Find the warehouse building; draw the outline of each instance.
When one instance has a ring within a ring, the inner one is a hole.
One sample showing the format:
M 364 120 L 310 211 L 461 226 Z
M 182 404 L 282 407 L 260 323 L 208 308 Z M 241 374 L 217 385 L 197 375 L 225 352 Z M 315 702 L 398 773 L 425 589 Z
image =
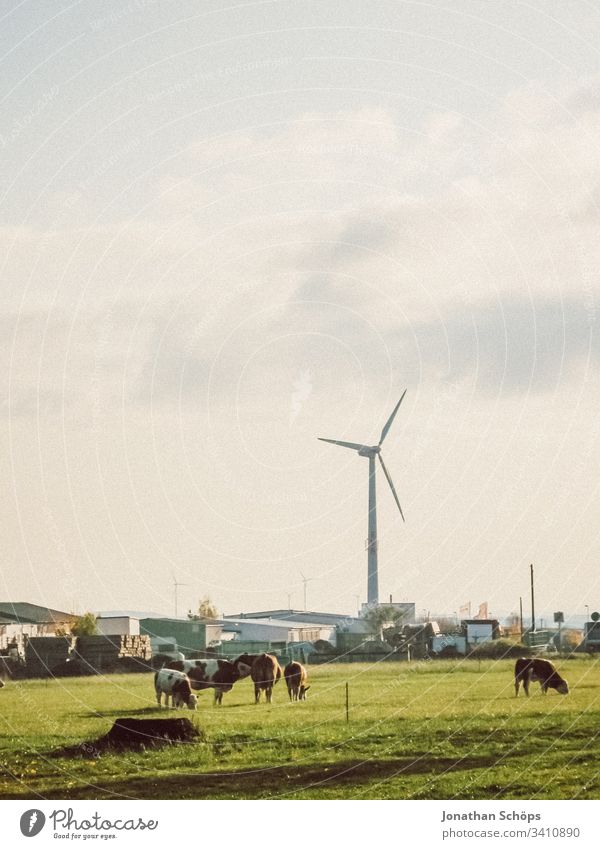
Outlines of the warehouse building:
M 320 640 L 335 641 L 335 625 L 301 620 L 288 621 L 283 619 L 251 618 L 247 617 L 237 618 L 227 617 L 220 621 L 223 630 L 222 635 L 222 641 L 236 640 L 247 642 L 284 644 L 300 642 L 313 642 Z
M 129 636 L 136 635 L 140 635 L 140 622 L 139 618 L 127 615 L 106 615 L 100 614 L 96 620 L 96 626 L 99 634 L 104 635 L 125 635 Z
M 145 634 L 150 637 L 154 653 L 174 651 L 179 651 L 188 656 L 200 652 L 204 652 L 210 646 L 220 642 L 221 638 L 222 626 L 218 621 L 209 621 L 162 617 L 142 618 L 139 623 L 141 635 Z
M 40 634 L 51 635 L 57 632 L 68 631 L 71 625 L 77 618 L 76 614 L 69 613 L 38 605 L 25 602 L 0 602 L 0 617 L 4 620 L 8 620 L 17 624 L 36 624 L 40 626 L 39 630 Z
M 265 619 L 274 620 L 281 619 L 292 623 L 306 622 L 314 624 L 328 625 L 351 629 L 355 623 L 364 623 L 363 615 L 370 609 L 367 605 L 363 605 L 360 616 L 318 611 L 303 611 L 292 609 L 278 609 L 258 611 L 225 616 L 226 619 Z M 414 602 L 391 602 L 378 605 L 378 608 L 387 608 L 390 612 L 390 616 L 400 615 L 403 623 L 411 623 L 415 622 L 416 607 Z

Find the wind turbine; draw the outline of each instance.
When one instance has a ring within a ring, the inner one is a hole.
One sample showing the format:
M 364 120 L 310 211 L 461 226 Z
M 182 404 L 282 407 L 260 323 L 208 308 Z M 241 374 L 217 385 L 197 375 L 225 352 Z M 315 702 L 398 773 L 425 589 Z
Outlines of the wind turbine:
M 375 477 L 376 467 L 375 458 L 378 457 L 385 476 L 403 520 L 404 516 L 398 497 L 391 478 L 381 456 L 381 446 L 389 431 L 407 390 L 405 390 L 383 428 L 378 445 L 372 446 L 342 441 L 320 438 L 320 440 L 356 451 L 360 456 L 369 458 L 369 490 L 368 513 L 368 538 L 367 542 L 368 562 L 368 574 L 367 603 L 372 606 L 379 603 L 378 584 L 376 493 L 376 481 Z
M 178 618 L 178 587 L 188 586 L 190 585 L 186 583 L 178 582 L 176 578 L 174 573 L 172 573 L 172 577 L 174 590 L 174 598 L 175 618 Z
M 300 572 L 304 586 L 304 609 L 306 612 L 307 608 L 307 586 L 308 582 L 312 581 L 314 579 L 310 578 L 306 578 L 302 572 Z

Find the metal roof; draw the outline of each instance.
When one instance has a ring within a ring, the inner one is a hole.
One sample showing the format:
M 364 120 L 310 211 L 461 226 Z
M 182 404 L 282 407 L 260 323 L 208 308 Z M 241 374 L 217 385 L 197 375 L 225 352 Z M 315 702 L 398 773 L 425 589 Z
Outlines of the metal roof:
M 318 612 L 310 610 L 306 611 L 291 609 L 274 609 L 272 610 L 257 611 L 232 615 L 228 613 L 224 618 L 228 620 L 276 620 L 283 620 L 287 622 L 310 622 L 310 624 L 322 624 L 327 625 L 350 621 L 362 621 L 358 616 L 339 613 Z
M 35 623 L 62 622 L 69 621 L 76 618 L 76 614 L 64 612 L 34 604 L 25 602 L 0 602 L 0 615 L 18 622 Z
M 303 620 L 287 620 L 276 618 L 251 618 L 244 616 L 240 617 L 227 617 L 214 621 L 224 626 L 231 625 L 236 625 L 251 624 L 265 626 L 280 627 L 298 629 L 331 627 L 330 623 L 316 622 L 310 622 Z

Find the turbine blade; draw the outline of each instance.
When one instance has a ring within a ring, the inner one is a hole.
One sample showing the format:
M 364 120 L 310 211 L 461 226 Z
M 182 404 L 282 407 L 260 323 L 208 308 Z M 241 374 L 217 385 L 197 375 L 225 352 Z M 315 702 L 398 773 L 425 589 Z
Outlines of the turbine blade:
M 405 519 L 398 497 L 394 486 L 391 478 L 380 454 L 379 455 L 379 459 L 386 478 L 390 487 L 395 500 L 403 520 L 404 522 Z
M 379 443 L 380 447 L 386 436 L 389 431 L 397 412 L 402 401 L 405 395 L 407 390 L 405 389 L 399 401 L 395 407 L 384 427 L 382 431 Z
M 327 439 L 323 438 L 317 438 L 321 441 L 324 441 L 328 443 L 337 445 L 355 450 L 359 450 L 364 449 L 369 447 L 361 444 L 354 443 L 336 440 Z

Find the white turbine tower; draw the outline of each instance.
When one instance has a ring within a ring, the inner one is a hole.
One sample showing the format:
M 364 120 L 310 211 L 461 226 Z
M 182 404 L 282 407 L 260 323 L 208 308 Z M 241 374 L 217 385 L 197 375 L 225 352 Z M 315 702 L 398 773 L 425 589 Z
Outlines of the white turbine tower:
M 406 393 L 405 390 L 382 430 L 378 445 L 372 446 L 342 441 L 320 438 L 320 440 L 357 451 L 359 456 L 368 457 L 369 461 L 369 490 L 368 513 L 368 538 L 367 542 L 368 562 L 368 574 L 367 601 L 369 605 L 375 605 L 379 602 L 378 579 L 377 540 L 376 489 L 376 482 L 375 477 L 376 467 L 375 458 L 378 457 L 390 488 L 403 520 L 404 516 L 391 478 L 381 456 L 381 446 L 390 429 L 402 401 Z

